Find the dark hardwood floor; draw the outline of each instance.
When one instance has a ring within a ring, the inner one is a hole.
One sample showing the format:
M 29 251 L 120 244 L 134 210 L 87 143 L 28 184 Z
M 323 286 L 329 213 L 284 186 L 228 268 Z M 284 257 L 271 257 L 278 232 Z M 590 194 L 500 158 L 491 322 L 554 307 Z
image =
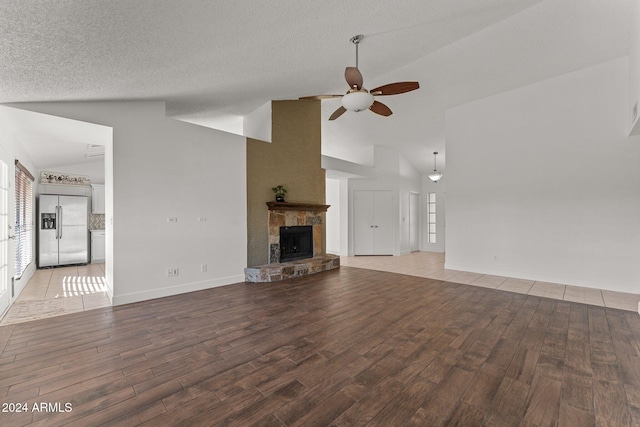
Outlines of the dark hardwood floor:
M 337 426 L 640 426 L 640 315 L 629 312 L 389 273 L 344 267 L 338 270 L 272 284 L 238 284 L 168 298 L 0 327 L 0 426 L 10 426 L 184 425 Z

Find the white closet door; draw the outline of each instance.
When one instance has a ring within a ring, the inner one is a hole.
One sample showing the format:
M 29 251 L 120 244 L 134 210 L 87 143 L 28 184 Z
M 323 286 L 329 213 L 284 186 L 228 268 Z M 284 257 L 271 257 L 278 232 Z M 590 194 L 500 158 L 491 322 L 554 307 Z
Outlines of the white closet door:
M 374 191 L 374 255 L 393 255 L 394 243 L 393 220 L 393 191 Z
M 357 190 L 353 192 L 354 220 L 354 255 L 373 255 L 375 250 L 374 239 L 374 211 L 373 213 L 374 200 L 373 191 L 363 191 Z
M 354 218 L 354 255 L 392 255 L 394 247 L 393 216 L 393 191 L 386 191 L 355 190 L 353 194 Z

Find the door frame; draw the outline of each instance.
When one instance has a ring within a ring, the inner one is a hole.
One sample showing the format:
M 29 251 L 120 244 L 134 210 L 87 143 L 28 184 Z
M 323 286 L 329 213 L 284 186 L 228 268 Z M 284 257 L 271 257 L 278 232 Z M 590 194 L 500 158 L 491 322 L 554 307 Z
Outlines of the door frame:
M 15 244 L 13 240 L 14 236 L 15 214 L 14 210 L 15 198 L 15 193 L 12 193 L 13 183 L 13 174 L 14 170 L 13 159 L 11 155 L 4 146 L 0 145 L 0 162 L 5 166 L 0 165 L 0 174 L 6 174 L 6 177 L 0 176 L 0 192 L 6 191 L 6 201 L 0 194 L 0 218 L 6 216 L 5 220 L 0 220 L 0 318 L 2 318 L 8 311 L 14 299 L 12 281 L 14 276 L 15 260 Z M 5 186 L 2 185 L 6 178 Z M 6 220 L 6 224 L 2 223 Z

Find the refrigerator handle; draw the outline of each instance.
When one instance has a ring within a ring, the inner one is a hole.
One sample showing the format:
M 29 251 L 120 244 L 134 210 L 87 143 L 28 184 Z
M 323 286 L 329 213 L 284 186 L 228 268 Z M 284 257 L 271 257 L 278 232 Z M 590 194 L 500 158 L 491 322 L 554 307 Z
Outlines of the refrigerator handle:
M 62 225 L 63 213 L 63 207 L 61 206 L 59 206 L 59 218 L 58 225 L 59 239 L 62 239 L 63 235 L 62 234 L 63 229 Z
M 59 218 L 59 214 L 58 209 L 59 211 L 59 206 L 56 206 L 55 209 L 55 238 L 58 239 Z

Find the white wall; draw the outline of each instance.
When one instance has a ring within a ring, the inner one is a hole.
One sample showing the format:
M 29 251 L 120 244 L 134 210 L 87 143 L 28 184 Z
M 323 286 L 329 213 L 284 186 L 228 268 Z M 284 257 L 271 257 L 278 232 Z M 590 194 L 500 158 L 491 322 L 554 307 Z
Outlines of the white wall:
M 47 168 L 44 170 L 51 172 L 56 172 L 81 175 L 89 177 L 91 183 L 96 184 L 105 184 L 105 175 L 104 158 L 101 157 L 97 159 L 85 162 L 72 164 Z
M 622 58 L 447 110 L 446 119 L 447 183 L 446 237 L 447 251 L 446 268 L 637 293 L 640 279 L 640 264 L 637 256 L 640 244 L 640 140 L 636 137 L 628 138 L 628 60 Z
M 633 12 L 630 18 L 632 22 L 631 29 L 629 61 L 629 101 L 627 115 L 629 117 L 631 134 L 636 135 L 640 134 L 640 44 L 640 2 L 634 0 L 633 5 Z M 637 102 L 638 110 L 637 114 L 634 118 L 633 109 Z
M 366 179 L 348 179 L 348 186 L 349 204 L 348 208 L 349 216 L 348 255 L 354 255 L 354 222 L 358 220 L 353 214 L 353 192 L 357 190 L 385 190 L 393 192 L 394 204 L 393 209 L 394 231 L 394 255 L 400 255 L 410 253 L 409 225 L 409 192 L 420 192 L 421 188 L 420 175 L 400 153 L 387 147 L 373 146 L 374 153 L 375 167 L 370 170 Z
M 114 305 L 121 304 L 243 281 L 243 269 L 246 265 L 246 183 L 245 138 L 167 118 L 163 102 L 95 102 L 91 103 L 60 103 L 20 104 L 15 107 L 106 125 L 113 127 L 113 150 L 107 149 L 105 154 L 107 255 L 107 281 L 112 281 Z M 166 269 L 179 268 L 179 277 L 166 278 Z M 201 272 L 200 264 L 208 264 L 208 272 Z M 166 221 L 170 217 L 179 218 L 176 223 Z M 205 216 L 207 221 L 197 221 Z
M 247 137 L 267 142 L 271 142 L 272 136 L 272 103 L 270 101 L 244 116 L 243 121 L 243 130 L 242 134 Z
M 340 202 L 341 198 L 340 189 L 340 180 L 327 178 L 325 188 L 326 194 L 325 201 L 331 207 L 327 210 L 326 217 L 326 252 L 334 254 L 340 254 L 341 250 L 341 229 Z

